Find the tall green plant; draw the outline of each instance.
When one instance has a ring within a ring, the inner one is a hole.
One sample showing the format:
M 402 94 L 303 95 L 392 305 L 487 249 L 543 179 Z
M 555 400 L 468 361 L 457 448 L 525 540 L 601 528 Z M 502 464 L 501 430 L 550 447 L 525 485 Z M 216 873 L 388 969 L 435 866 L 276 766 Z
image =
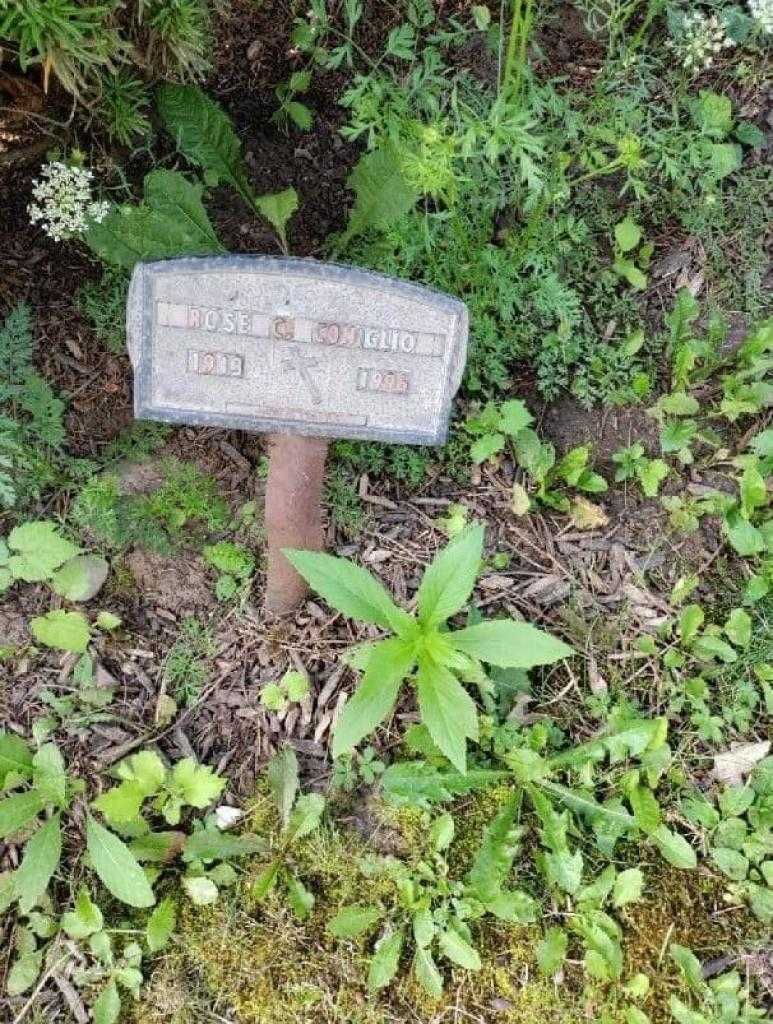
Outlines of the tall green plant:
M 507 619 L 482 622 L 459 630 L 449 631 L 448 621 L 465 606 L 472 592 L 482 558 L 484 527 L 474 525 L 463 532 L 437 555 L 425 572 L 418 594 L 415 615 L 398 607 L 380 582 L 353 562 L 324 554 L 291 549 L 284 554 L 317 593 L 346 615 L 376 625 L 394 635 L 358 649 L 357 666 L 364 669 L 363 681 L 340 715 L 334 732 L 333 757 L 350 750 L 390 715 L 403 682 L 409 679 L 416 691 L 421 717 L 436 745 L 460 772 L 466 771 L 466 739 L 478 740 L 477 706 L 461 683 L 485 681 L 483 662 L 500 667 L 528 668 L 554 662 L 572 653 L 571 647 L 526 623 Z

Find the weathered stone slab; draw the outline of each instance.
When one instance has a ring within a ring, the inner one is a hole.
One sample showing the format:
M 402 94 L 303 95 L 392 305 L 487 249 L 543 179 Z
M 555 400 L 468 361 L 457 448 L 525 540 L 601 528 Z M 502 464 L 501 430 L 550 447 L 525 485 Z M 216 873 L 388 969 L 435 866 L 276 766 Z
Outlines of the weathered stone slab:
M 466 306 L 459 300 L 432 290 L 359 269 L 304 260 L 253 256 L 206 257 L 137 264 L 132 278 L 127 309 L 127 335 L 135 376 L 135 415 L 140 418 L 192 424 L 215 425 L 250 431 L 430 444 L 444 442 L 453 398 L 465 365 L 468 322 Z

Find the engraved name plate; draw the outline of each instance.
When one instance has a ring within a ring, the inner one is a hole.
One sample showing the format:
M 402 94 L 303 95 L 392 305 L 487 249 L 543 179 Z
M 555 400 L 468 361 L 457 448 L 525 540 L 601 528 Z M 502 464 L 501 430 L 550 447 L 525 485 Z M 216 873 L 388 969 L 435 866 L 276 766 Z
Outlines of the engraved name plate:
M 127 338 L 135 375 L 135 414 L 139 418 L 258 431 L 427 444 L 444 442 L 453 398 L 465 366 L 468 320 L 466 306 L 459 300 L 432 290 L 362 270 L 308 260 L 251 256 L 178 259 L 138 264 L 133 273 L 127 306 Z

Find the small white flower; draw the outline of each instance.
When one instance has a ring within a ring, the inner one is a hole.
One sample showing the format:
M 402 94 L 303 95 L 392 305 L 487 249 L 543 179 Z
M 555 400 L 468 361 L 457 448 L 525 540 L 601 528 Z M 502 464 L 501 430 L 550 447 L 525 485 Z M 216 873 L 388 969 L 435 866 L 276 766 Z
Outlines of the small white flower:
M 768 34 L 773 34 L 773 0 L 748 0 L 749 11 L 752 18 L 763 33 Z
M 689 71 L 696 72 L 710 68 L 715 61 L 712 55 L 733 46 L 733 42 L 727 35 L 725 26 L 717 15 L 708 16 L 699 10 L 685 15 L 682 21 L 681 30 L 678 38 L 669 40 L 668 44 L 678 55 L 684 68 Z M 773 0 L 749 0 L 750 3 L 766 3 L 770 4 Z
M 82 234 L 91 222 L 100 223 L 110 211 L 110 203 L 93 200 L 91 186 L 93 175 L 91 171 L 56 161 L 43 166 L 40 178 L 35 180 L 32 194 L 35 201 L 27 207 L 31 224 L 40 223 L 43 231 L 56 241 Z

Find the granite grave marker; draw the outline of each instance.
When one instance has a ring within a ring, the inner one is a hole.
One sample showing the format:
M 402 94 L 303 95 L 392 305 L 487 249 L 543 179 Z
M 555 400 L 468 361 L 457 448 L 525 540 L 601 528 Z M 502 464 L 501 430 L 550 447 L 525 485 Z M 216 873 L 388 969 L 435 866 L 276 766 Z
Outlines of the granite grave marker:
M 179 258 L 135 265 L 127 303 L 127 339 L 134 372 L 135 415 L 139 418 L 271 433 L 272 439 L 265 509 L 269 548 L 267 604 L 271 611 L 288 612 L 303 596 L 304 584 L 281 554 L 281 547 L 320 548 L 322 540 L 319 506 L 328 438 L 345 438 L 429 445 L 445 441 L 453 396 L 458 388 L 465 365 L 468 311 L 461 301 L 429 289 L 359 269 L 300 259 L 248 256 Z

